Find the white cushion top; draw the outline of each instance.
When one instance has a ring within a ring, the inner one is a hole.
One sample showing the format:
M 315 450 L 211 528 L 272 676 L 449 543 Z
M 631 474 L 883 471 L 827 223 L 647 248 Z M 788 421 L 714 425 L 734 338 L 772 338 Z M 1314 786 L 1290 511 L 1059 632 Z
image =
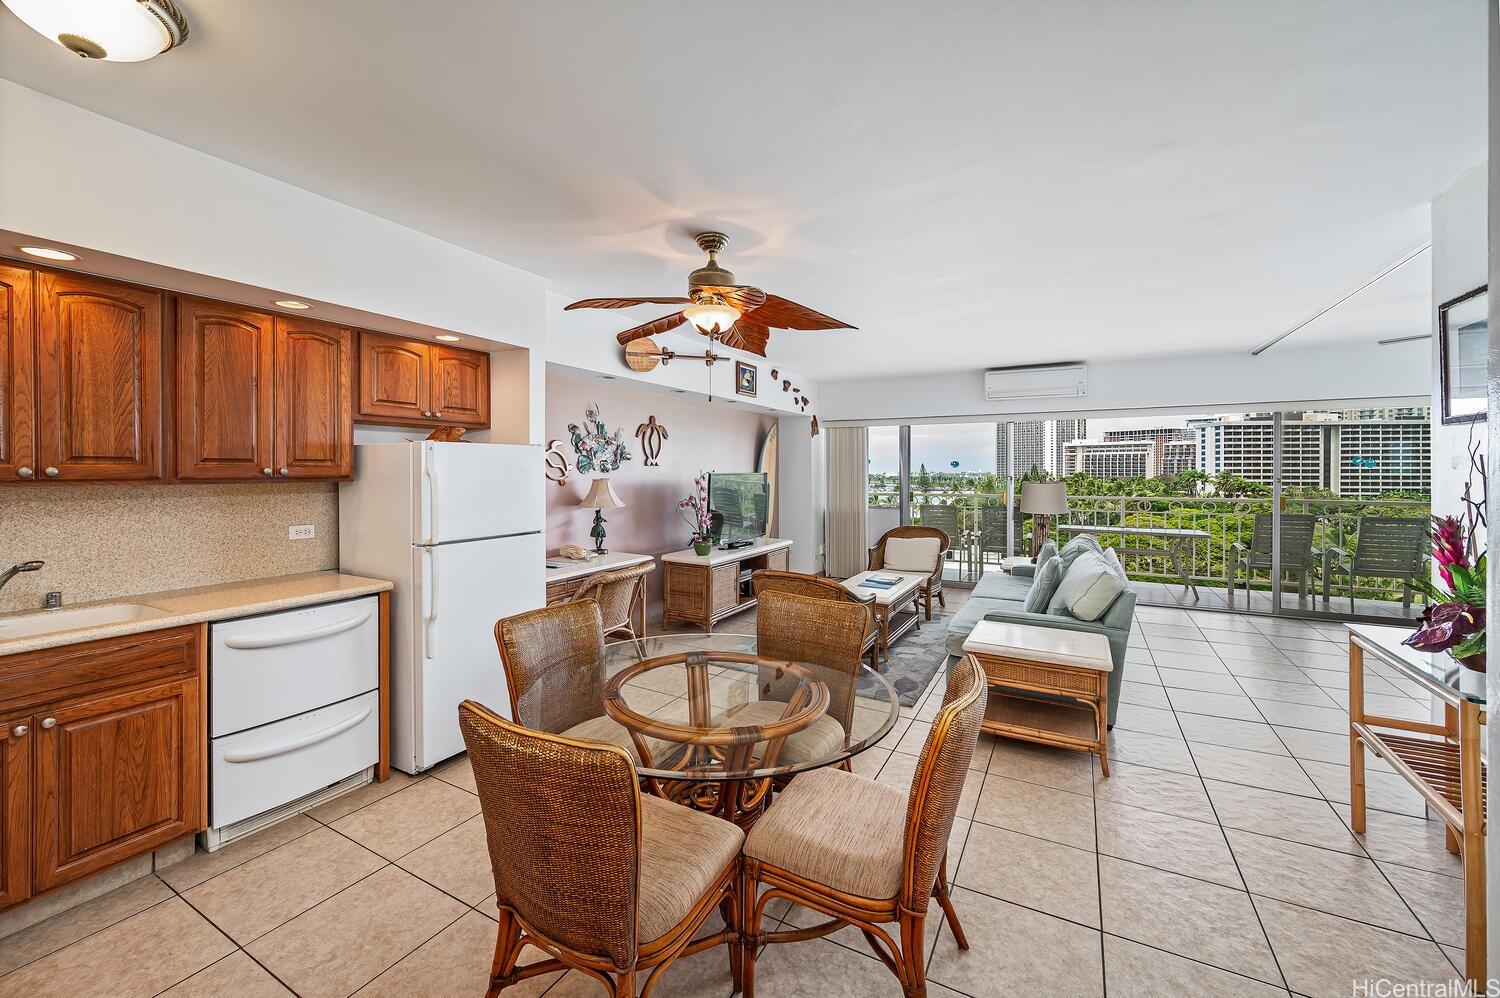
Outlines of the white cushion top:
M 1108 639 L 1102 634 L 1046 626 L 1017 624 L 1001 621 L 981 620 L 962 645 L 966 653 L 997 656 L 1035 662 L 1041 664 L 1069 666 L 1111 673 L 1113 665 Z
M 935 537 L 892 537 L 886 539 L 883 560 L 883 566 L 886 570 L 931 573 L 936 568 L 940 553 L 940 541 Z

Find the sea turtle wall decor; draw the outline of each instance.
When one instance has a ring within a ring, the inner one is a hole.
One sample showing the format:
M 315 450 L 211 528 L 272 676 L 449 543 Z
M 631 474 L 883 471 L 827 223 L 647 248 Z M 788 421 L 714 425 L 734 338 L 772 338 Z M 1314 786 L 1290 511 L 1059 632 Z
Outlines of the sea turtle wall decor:
M 586 410 L 584 424 L 570 424 L 568 428 L 571 436 L 571 441 L 577 456 L 575 463 L 579 474 L 610 474 L 632 458 L 622 439 L 623 429 L 610 433 L 603 424 L 598 405 L 594 404 Z
M 655 415 L 650 415 L 645 423 L 640 424 L 635 432 L 635 436 L 641 440 L 644 467 L 659 467 L 659 459 L 663 443 L 669 436 L 666 426 L 657 422 Z
M 544 455 L 545 470 L 544 474 L 547 480 L 561 486 L 568 481 L 569 465 L 568 460 L 562 446 L 562 441 L 554 439 L 548 442 Z

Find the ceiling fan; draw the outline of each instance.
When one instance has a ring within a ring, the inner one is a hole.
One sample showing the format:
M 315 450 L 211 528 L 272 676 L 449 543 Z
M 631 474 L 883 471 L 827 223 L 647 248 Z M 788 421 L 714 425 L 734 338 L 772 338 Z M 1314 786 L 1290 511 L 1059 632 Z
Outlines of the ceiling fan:
M 698 246 L 709 255 L 707 265 L 690 273 L 687 297 L 588 298 L 565 306 L 567 310 L 584 308 L 617 309 L 652 303 L 685 305 L 681 310 L 621 332 L 616 336 L 621 345 L 689 324 L 711 340 L 764 357 L 771 329 L 824 330 L 857 328 L 821 313 L 749 285 L 736 285 L 734 275 L 718 265 L 717 255 L 729 241 L 725 233 L 706 231 L 695 236 Z

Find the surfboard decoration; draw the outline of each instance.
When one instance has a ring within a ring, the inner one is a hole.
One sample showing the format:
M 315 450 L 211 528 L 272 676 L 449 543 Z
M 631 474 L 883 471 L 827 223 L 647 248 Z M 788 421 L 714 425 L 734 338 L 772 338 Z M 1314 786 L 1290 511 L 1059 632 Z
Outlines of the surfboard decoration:
M 768 494 L 767 525 L 773 537 L 776 529 L 777 484 L 778 425 L 773 424 L 763 440 L 759 452 L 756 471 L 767 474 Z

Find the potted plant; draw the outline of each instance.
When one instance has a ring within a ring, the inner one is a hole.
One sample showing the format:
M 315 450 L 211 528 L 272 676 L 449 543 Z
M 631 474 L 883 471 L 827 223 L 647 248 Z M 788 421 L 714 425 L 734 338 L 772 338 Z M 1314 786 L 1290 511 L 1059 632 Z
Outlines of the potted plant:
M 680 501 L 677 508 L 680 514 L 692 531 L 692 546 L 695 553 L 700 556 L 707 556 L 712 548 L 712 517 L 709 507 L 707 474 L 700 473 L 694 480 L 694 493 Z
M 1471 475 L 1463 494 L 1464 513 L 1461 519 L 1450 516 L 1433 518 L 1433 557 L 1444 586 L 1438 586 L 1430 580 L 1422 580 L 1421 586 L 1432 600 L 1423 612 L 1421 626 L 1403 643 L 1417 650 L 1427 652 L 1445 651 L 1462 665 L 1478 672 L 1486 672 L 1486 551 L 1478 550 L 1477 529 L 1487 528 L 1486 513 L 1487 478 L 1484 459 L 1477 444 L 1470 448 Z M 1478 499 L 1474 498 L 1475 477 L 1479 483 Z

